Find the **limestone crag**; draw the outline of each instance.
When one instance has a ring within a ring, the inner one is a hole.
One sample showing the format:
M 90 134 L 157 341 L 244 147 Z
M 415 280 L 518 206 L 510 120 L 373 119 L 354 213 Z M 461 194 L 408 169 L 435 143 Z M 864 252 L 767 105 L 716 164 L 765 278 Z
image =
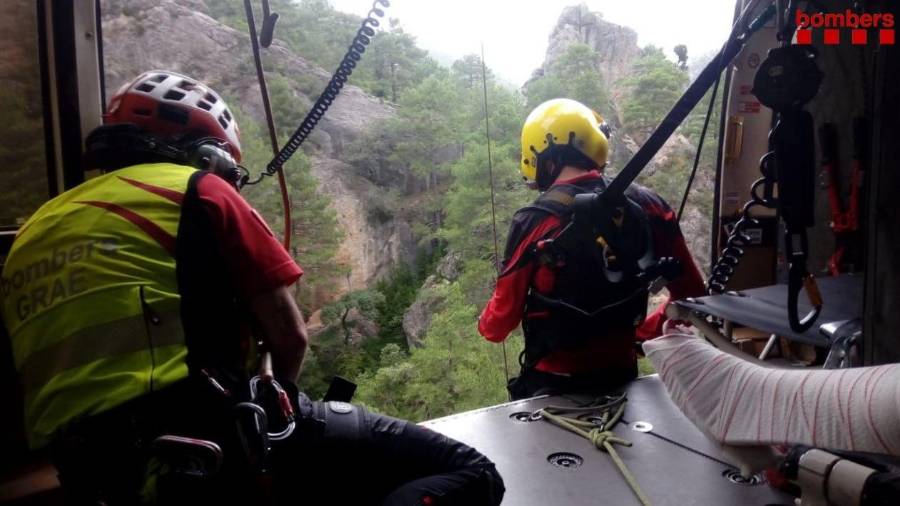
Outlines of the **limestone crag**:
M 630 71 L 632 63 L 640 55 L 640 49 L 637 44 L 637 34 L 633 29 L 606 21 L 600 13 L 591 12 L 587 6 L 583 4 L 565 8 L 559 18 L 549 40 L 544 64 L 542 68 L 546 71 L 549 62 L 557 61 L 573 43 L 587 44 L 599 54 L 596 64 L 607 89 L 615 89 L 618 81 Z
M 346 235 L 339 248 L 335 262 L 352 266 L 349 284 L 353 290 L 365 289 L 372 282 L 399 265 L 413 266 L 416 254 L 416 244 L 409 222 L 391 217 L 384 219 L 373 219 L 368 216 L 375 194 L 386 190 L 366 179 L 355 175 L 351 166 L 341 161 L 319 154 L 314 154 L 311 158 L 312 173 L 320 182 L 320 189 L 331 196 L 333 206 L 337 213 L 337 218 Z
M 629 76 L 634 62 L 641 55 L 641 49 L 637 44 L 637 34 L 633 29 L 604 20 L 601 13 L 592 12 L 583 4 L 564 8 L 549 38 L 544 64 L 535 72 L 533 79 L 538 79 L 552 70 L 554 63 L 563 56 L 571 45 L 581 43 L 590 46 L 598 55 L 594 64 L 600 74 L 604 87 L 608 90 L 612 109 L 601 113 L 614 129 L 610 154 L 610 164 L 622 166 L 634 153 L 650 132 L 642 132 L 635 138 L 622 132 L 623 121 L 621 105 L 624 100 L 626 91 L 623 80 Z M 648 175 L 667 163 L 671 153 L 679 153 L 691 143 L 681 135 L 675 134 L 648 165 Z
M 675 158 L 680 158 L 693 155 L 695 148 L 691 142 L 683 135 L 676 131 L 660 149 L 644 170 L 643 175 L 648 176 L 652 175 L 658 170 L 663 170 L 671 165 Z M 621 168 L 641 146 L 638 140 L 627 134 L 623 133 L 612 137 L 613 153 L 610 157 L 610 162 L 613 167 Z

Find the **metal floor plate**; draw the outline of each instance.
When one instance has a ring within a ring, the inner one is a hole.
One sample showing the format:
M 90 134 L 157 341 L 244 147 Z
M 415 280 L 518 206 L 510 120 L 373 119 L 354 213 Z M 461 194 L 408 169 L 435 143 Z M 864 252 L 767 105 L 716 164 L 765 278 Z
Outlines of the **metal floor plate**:
M 532 412 L 548 405 L 572 405 L 572 401 L 562 397 L 541 397 L 476 410 L 426 422 L 422 425 L 475 447 L 495 462 L 506 484 L 505 506 L 586 505 L 639 505 L 639 502 L 607 454 L 596 449 L 585 439 L 543 421 L 522 422 L 515 419 L 515 413 Z M 791 505 L 793 499 L 764 485 L 735 484 L 722 475 L 734 469 L 725 464 L 729 461 L 671 402 L 661 381 L 655 375 L 636 380 L 627 388 L 628 402 L 623 419 L 614 431 L 634 444 L 630 447 L 617 447 L 618 452 L 654 505 Z M 573 454 L 584 460 L 562 458 L 562 465 L 552 465 L 548 459 L 555 454 Z M 647 422 L 653 426 L 651 432 L 634 431 L 630 425 L 637 421 Z

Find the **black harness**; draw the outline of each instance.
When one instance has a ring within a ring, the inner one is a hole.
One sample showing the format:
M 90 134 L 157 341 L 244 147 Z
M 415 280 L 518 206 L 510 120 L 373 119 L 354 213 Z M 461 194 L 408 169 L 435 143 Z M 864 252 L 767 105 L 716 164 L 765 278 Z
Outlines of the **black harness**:
M 630 331 L 642 322 L 646 314 L 648 291 L 645 271 L 654 265 L 648 218 L 642 208 L 627 196 L 607 213 L 578 208 L 578 202 L 606 190 L 606 179 L 596 179 L 573 185 L 555 185 L 525 209 L 546 213 L 560 218 L 561 226 L 547 233 L 530 248 L 528 258 L 554 271 L 555 277 L 553 289 L 548 293 L 540 293 L 533 286 L 527 296 L 523 325 L 525 344 L 523 366 L 532 367 L 541 359 L 555 350 L 579 349 L 591 340 L 617 330 Z

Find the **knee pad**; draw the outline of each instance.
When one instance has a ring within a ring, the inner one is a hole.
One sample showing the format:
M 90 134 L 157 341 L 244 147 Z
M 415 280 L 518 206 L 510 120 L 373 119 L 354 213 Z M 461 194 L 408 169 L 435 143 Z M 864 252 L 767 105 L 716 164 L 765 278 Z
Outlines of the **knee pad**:
M 362 433 L 363 419 L 365 412 L 363 408 L 348 403 L 337 401 L 320 401 L 312 403 L 315 418 L 324 421 L 324 438 L 331 439 L 352 440 L 360 437 Z

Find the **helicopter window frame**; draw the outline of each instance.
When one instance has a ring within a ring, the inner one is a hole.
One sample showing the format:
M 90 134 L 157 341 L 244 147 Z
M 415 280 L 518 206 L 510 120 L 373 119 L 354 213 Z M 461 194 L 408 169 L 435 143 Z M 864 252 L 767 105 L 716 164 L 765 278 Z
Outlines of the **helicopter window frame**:
M 45 114 L 45 131 L 48 145 L 53 151 L 55 167 L 48 165 L 48 169 L 56 172 L 56 186 L 50 189 L 51 197 L 80 184 L 85 178 L 85 172 L 82 162 L 84 140 L 89 132 L 101 124 L 103 107 L 105 103 L 100 0 L 73 0 L 69 2 L 59 2 L 51 0 L 37 0 L 38 10 L 45 14 L 38 19 L 43 31 L 44 56 L 42 77 L 45 81 L 44 105 L 50 116 Z
M 85 172 L 82 162 L 84 139 L 91 130 L 101 124 L 103 107 L 105 103 L 105 84 L 100 0 L 75 0 L 64 2 L 49 0 L 37 0 L 34 4 L 37 49 L 38 79 L 40 86 L 42 140 L 35 140 L 43 143 L 46 183 L 46 201 L 84 181 Z M 8 252 L 21 223 L 3 223 L 0 227 L 0 259 Z

